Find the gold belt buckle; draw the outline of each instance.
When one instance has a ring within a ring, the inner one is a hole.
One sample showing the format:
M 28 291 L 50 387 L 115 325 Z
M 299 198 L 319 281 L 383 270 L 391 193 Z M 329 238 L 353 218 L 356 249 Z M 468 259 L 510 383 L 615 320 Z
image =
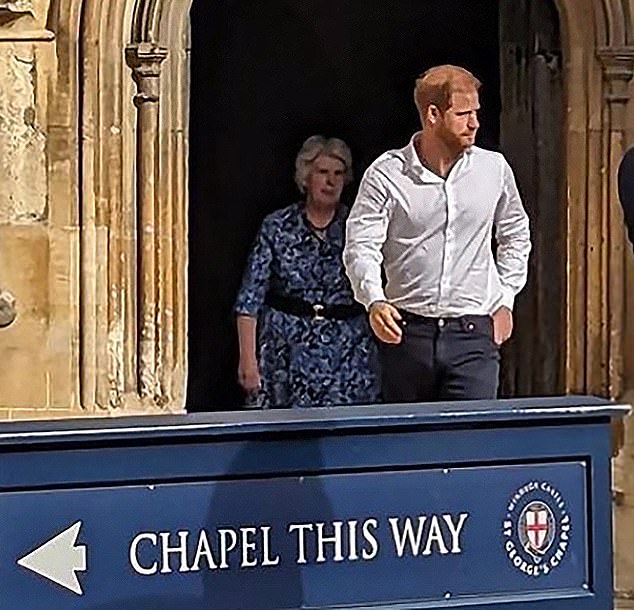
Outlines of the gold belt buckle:
M 325 308 L 323 304 L 317 303 L 312 305 L 312 306 L 314 313 L 313 320 L 319 321 L 320 320 L 324 320 L 325 318 L 322 314 Z

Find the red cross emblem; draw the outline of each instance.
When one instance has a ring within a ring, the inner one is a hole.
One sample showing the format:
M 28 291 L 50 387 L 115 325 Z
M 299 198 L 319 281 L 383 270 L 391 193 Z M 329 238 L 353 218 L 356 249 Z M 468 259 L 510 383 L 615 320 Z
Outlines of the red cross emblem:
M 528 509 L 525 513 L 525 518 L 524 527 L 529 544 L 534 551 L 541 552 L 545 552 L 547 545 L 549 529 L 550 529 L 549 520 L 549 515 L 547 509 L 541 508 Z

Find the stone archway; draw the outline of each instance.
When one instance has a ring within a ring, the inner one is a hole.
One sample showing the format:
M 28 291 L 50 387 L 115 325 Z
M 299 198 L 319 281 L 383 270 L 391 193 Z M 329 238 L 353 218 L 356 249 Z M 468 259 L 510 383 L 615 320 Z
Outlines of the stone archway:
M 567 390 L 615 396 L 622 394 L 624 369 L 623 346 L 625 331 L 625 273 L 624 236 L 613 176 L 624 147 L 626 105 L 629 101 L 629 86 L 634 58 L 632 43 L 632 25 L 628 3 L 624 0 L 595 1 L 581 5 L 563 0 L 554 0 L 560 14 L 567 72 L 566 85 L 568 115 L 567 142 L 568 267 L 566 309 L 567 335 L 565 376 Z M 589 14 L 593 14 L 592 28 L 587 28 Z
M 72 159 L 50 161 L 51 179 L 65 186 L 76 206 L 81 231 L 77 361 L 82 409 L 89 411 L 120 409 L 126 412 L 141 410 L 178 411 L 183 406 L 186 377 L 186 244 L 187 92 L 187 20 L 191 0 L 112 0 L 106 4 L 88 0 L 53 0 L 48 27 L 56 33 L 58 49 L 57 101 L 51 107 L 51 123 L 60 126 L 58 137 L 69 138 L 81 151 L 80 167 L 72 167 Z M 622 390 L 625 276 L 623 235 L 612 175 L 623 148 L 625 112 L 634 57 L 629 9 L 626 0 L 555 0 L 561 19 L 566 68 L 567 126 L 567 177 L 568 271 L 566 291 L 566 388 L 571 391 L 618 395 Z M 79 178 L 81 192 L 73 192 L 73 179 Z M 81 107 L 81 122 L 74 122 L 74 114 Z
M 59 69 L 58 103 L 51 108 L 53 115 L 65 117 L 60 137 L 75 142 L 80 164 L 69 173 L 67 164 L 51 165 L 51 175 L 74 196 L 80 228 L 78 278 L 78 339 L 76 347 L 79 403 L 84 411 L 97 413 L 111 410 L 124 412 L 181 411 L 183 407 L 186 365 L 186 270 L 187 64 L 187 23 L 190 2 L 148 3 L 120 0 L 106 3 L 63 1 L 53 3 L 50 13 L 51 28 L 57 28 L 60 53 L 67 61 Z M 80 120 L 72 124 L 73 112 Z

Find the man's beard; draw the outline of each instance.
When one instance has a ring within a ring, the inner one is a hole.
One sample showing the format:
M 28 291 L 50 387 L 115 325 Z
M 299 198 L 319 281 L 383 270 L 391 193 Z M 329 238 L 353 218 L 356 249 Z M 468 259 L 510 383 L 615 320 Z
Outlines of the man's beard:
M 474 142 L 465 143 L 464 139 L 464 135 L 457 135 L 450 131 L 445 127 L 443 126 L 438 135 L 449 150 L 457 154 L 462 152 L 472 146 Z

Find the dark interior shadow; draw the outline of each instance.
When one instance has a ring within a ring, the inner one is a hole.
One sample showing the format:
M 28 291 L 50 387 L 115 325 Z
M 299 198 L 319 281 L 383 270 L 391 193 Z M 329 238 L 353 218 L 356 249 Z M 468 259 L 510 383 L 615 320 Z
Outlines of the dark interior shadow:
M 353 201 L 358 181 L 369 164 L 386 149 L 404 146 L 420 126 L 412 95 L 414 79 L 427 68 L 442 63 L 457 63 L 470 69 L 483 81 L 481 125 L 478 140 L 484 147 L 497 148 L 499 137 L 500 93 L 498 7 L 497 0 L 307 0 L 201 0 L 192 4 L 189 247 L 189 367 L 187 405 L 189 411 L 223 410 L 240 406 L 243 397 L 237 384 L 237 342 L 232 310 L 248 251 L 264 215 L 300 199 L 293 180 L 295 156 L 305 138 L 316 133 L 344 138 L 352 149 L 356 182 L 348 187 L 346 203 Z

